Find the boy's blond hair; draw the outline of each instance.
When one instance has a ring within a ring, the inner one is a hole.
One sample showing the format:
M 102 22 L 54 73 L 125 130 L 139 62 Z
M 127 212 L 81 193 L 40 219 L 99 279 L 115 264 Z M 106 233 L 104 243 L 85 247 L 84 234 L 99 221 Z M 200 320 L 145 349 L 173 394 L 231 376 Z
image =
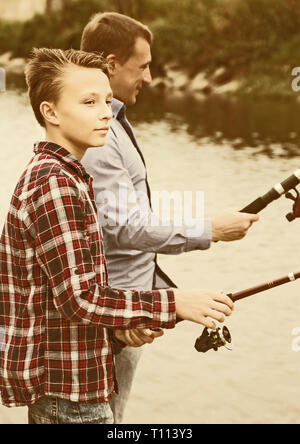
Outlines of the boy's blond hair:
M 31 59 L 27 65 L 25 70 L 25 74 L 31 105 L 37 120 L 42 127 L 45 127 L 45 121 L 40 111 L 40 105 L 44 100 L 52 103 L 57 103 L 63 87 L 62 78 L 65 68 L 73 64 L 77 66 L 91 68 L 98 68 L 108 76 L 108 64 L 101 54 L 93 54 L 73 49 L 67 50 L 40 48 L 34 48 L 31 55 Z

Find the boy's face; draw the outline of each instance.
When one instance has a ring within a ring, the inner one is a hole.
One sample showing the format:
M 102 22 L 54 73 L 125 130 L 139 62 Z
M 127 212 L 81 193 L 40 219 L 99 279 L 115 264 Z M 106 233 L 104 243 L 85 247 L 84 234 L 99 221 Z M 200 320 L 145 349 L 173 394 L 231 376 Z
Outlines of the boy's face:
M 112 94 L 108 78 L 100 69 L 80 67 L 72 64 L 65 69 L 62 80 L 63 87 L 61 91 L 59 100 L 55 103 L 54 108 L 57 123 L 55 126 L 60 140 L 60 144 L 73 153 L 78 154 L 77 158 L 80 158 L 88 147 L 98 147 L 104 145 L 112 114 L 111 108 Z

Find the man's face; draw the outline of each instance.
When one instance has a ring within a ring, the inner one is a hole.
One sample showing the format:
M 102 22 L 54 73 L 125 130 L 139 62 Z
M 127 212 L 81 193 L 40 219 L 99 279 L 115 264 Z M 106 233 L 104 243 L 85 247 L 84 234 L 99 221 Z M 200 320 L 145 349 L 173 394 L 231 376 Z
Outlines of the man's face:
M 149 66 L 151 62 L 151 51 L 149 43 L 145 39 L 138 37 L 136 41 L 134 52 L 128 60 L 122 65 L 116 60 L 115 60 L 113 72 L 110 81 L 113 92 L 115 98 L 119 99 L 127 105 L 132 105 L 136 103 L 136 98 L 144 84 L 150 84 L 152 80 L 151 74 Z
M 112 114 L 111 108 L 112 94 L 108 78 L 100 69 L 80 67 L 72 64 L 71 66 L 66 68 L 62 78 L 63 86 L 59 99 L 55 105 L 55 109 L 60 136 L 65 147 L 74 150 L 79 154 L 84 152 L 88 147 L 96 147 L 104 145 Z

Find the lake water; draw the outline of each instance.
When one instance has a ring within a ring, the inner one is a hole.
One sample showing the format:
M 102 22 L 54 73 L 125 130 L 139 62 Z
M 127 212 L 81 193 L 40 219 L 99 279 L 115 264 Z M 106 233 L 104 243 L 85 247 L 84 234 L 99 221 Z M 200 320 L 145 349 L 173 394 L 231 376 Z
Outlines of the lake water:
M 294 282 L 236 303 L 235 312 L 226 324 L 230 328 L 233 338 L 233 351 L 222 350 L 201 355 L 193 349 L 195 339 L 203 329 L 198 325 L 185 322 L 150 346 L 146 346 L 139 366 L 125 419 L 126 423 L 183 423 L 300 423 L 300 352 L 292 351 L 293 329 L 300 326 L 300 283 Z M 231 101 L 218 99 L 201 102 L 192 98 L 146 93 L 129 112 L 147 163 L 149 180 L 153 190 L 205 191 L 205 216 L 210 218 L 227 208 L 241 208 L 299 168 L 300 105 L 296 103 L 274 100 Z M 188 253 L 178 256 L 160 256 L 159 263 L 182 288 L 201 288 L 220 289 L 233 292 L 300 270 L 299 236 L 300 221 L 287 222 L 284 215 L 291 210 L 291 202 L 282 197 L 263 211 L 246 238 L 239 242 L 214 244 L 209 251 Z M 2 227 L 14 186 L 26 163 L 31 158 L 33 142 L 43 138 L 43 132 L 35 121 L 26 97 L 23 93 L 9 91 L 0 95 L 0 203 L 1 207 L 0 222 Z M 26 422 L 26 408 L 8 409 L 0 407 L 0 422 Z

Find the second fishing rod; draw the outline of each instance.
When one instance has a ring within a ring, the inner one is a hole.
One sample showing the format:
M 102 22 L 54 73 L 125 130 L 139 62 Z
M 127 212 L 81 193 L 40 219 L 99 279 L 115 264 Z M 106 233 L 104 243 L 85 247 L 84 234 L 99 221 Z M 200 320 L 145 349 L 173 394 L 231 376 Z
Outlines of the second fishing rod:
M 211 349 L 217 351 L 219 348 L 231 343 L 231 336 L 228 329 L 225 325 L 222 329 L 219 327 L 214 330 L 206 328 L 203 331 L 200 337 L 198 337 L 195 343 L 195 349 L 199 352 L 204 353 Z M 259 293 L 260 293 L 284 284 L 295 281 L 300 278 L 300 271 L 295 273 L 290 273 L 284 276 L 271 281 L 265 282 L 261 284 L 238 292 L 226 294 L 231 298 L 233 302 L 235 302 L 253 295 Z
M 293 200 L 294 204 L 291 212 L 286 215 L 287 220 L 290 222 L 300 217 L 300 198 L 299 193 L 296 187 L 300 182 L 300 169 L 297 169 L 294 173 L 280 183 L 275 185 L 266 193 L 256 199 L 241 210 L 240 211 L 245 213 L 256 214 L 266 208 L 270 203 L 284 195 L 287 198 Z M 204 353 L 212 348 L 216 351 L 221 347 L 231 343 L 231 336 L 228 329 L 225 325 L 222 329 L 218 328 L 214 330 L 204 329 L 200 337 L 196 339 L 195 347 L 197 351 Z M 235 293 L 227 294 L 232 300 L 234 302 L 275 287 L 295 280 L 300 278 L 300 272 L 296 273 L 291 273 L 283 277 Z M 295 194 L 291 194 L 293 190 Z

